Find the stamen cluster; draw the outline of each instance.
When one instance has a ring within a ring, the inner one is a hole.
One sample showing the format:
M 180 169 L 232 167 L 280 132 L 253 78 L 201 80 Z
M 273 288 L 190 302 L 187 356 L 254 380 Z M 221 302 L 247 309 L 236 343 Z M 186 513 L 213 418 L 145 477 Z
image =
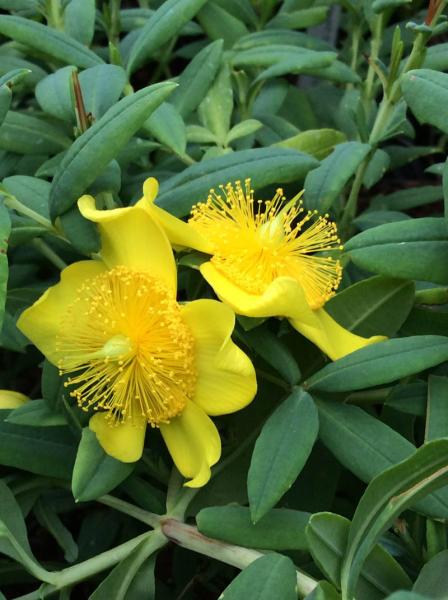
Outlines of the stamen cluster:
M 341 243 L 337 233 L 337 226 L 325 216 L 319 216 L 317 211 L 306 211 L 300 199 L 301 193 L 288 202 L 279 187 L 271 201 L 254 200 L 254 193 L 247 178 L 243 187 L 240 181 L 219 186 L 220 193 L 211 190 L 206 202 L 194 205 L 189 223 L 212 243 L 214 251 L 211 261 L 227 278 L 247 292 L 261 295 L 275 279 L 282 276 L 293 277 L 300 283 L 311 308 L 316 309 L 324 305 L 327 300 L 334 295 L 342 277 L 342 268 L 338 260 L 330 256 L 319 254 L 341 249 Z
M 182 319 L 180 309 L 172 295 L 162 283 L 149 275 L 120 266 L 88 280 L 76 291 L 75 298 L 64 318 L 57 341 L 57 350 L 60 356 L 59 367 L 61 373 L 71 373 L 66 385 L 73 389 L 70 394 L 85 411 L 90 408 L 107 410 L 112 423 L 118 424 L 125 419 L 140 421 L 143 416 L 152 427 L 168 421 L 181 413 L 195 388 L 194 341 L 191 331 Z

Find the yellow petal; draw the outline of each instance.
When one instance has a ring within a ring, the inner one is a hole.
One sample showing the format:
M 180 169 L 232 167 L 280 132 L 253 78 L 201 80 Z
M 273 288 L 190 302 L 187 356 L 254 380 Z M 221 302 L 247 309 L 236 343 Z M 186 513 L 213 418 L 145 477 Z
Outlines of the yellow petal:
M 323 309 L 312 311 L 312 315 L 306 318 L 294 318 L 290 319 L 292 326 L 303 335 L 309 339 L 314 343 L 334 361 L 361 348 L 371 344 L 386 340 L 386 336 L 375 336 L 368 338 L 361 337 L 347 330 L 340 325 L 327 313 Z
M 212 246 L 206 239 L 187 223 L 179 219 L 155 204 L 154 200 L 158 192 L 158 181 L 154 178 L 149 178 L 144 182 L 143 189 L 143 198 L 138 201 L 137 206 L 141 206 L 149 213 L 152 218 L 157 220 L 165 232 L 172 245 L 182 248 L 191 248 L 206 253 L 212 253 Z
M 192 402 L 189 402 L 182 413 L 168 424 L 160 425 L 161 432 L 170 453 L 177 468 L 183 476 L 190 479 L 185 485 L 192 488 L 200 487 L 206 484 L 210 478 L 210 467 L 219 460 L 221 452 L 221 442 L 217 429 L 211 420 L 201 408 Z
M 279 277 L 270 284 L 263 294 L 258 295 L 247 293 L 228 279 L 210 262 L 201 264 L 200 271 L 220 299 L 238 314 L 253 317 L 288 316 L 301 305 L 309 310 L 303 291 L 295 279 L 288 277 Z
M 255 395 L 257 388 L 255 370 L 248 356 L 237 346 L 233 342 L 231 338 L 235 323 L 235 315 L 231 309 L 218 301 L 204 299 L 191 302 L 182 308 L 182 317 L 190 328 L 195 339 L 195 364 L 197 371 L 197 381 L 193 401 L 204 409 L 207 414 L 216 415 L 231 413 L 241 409 L 251 402 Z
M 100 412 L 91 417 L 89 424 L 90 429 L 95 432 L 99 443 L 107 454 L 122 462 L 135 462 L 141 457 L 143 450 L 146 426 L 146 422 L 143 418 L 136 420 L 129 419 L 117 425 L 113 425 L 108 421 L 106 412 Z
M 333 360 L 340 358 L 366 345 L 384 340 L 384 336 L 376 336 L 369 338 L 364 338 L 351 333 L 338 324 L 322 309 L 314 310 L 310 308 L 302 288 L 296 279 L 285 277 L 280 277 L 273 281 L 261 295 L 249 294 L 234 284 L 219 272 L 210 261 L 200 266 L 201 272 L 220 299 L 231 307 L 238 314 L 253 317 L 266 317 L 275 316 L 288 318 L 295 329 L 314 343 Z
M 102 261 L 89 260 L 75 263 L 63 270 L 61 274 L 61 281 L 47 290 L 34 304 L 22 313 L 17 323 L 18 327 L 37 347 L 50 361 L 56 364 L 59 358 L 55 347 L 56 337 L 63 323 L 63 318 L 68 308 L 74 301 L 76 292 L 86 279 L 93 277 L 105 271 L 106 267 Z
M 13 409 L 17 408 L 22 405 L 30 399 L 27 396 L 21 393 L 15 391 L 0 389 L 0 409 Z
M 96 210 L 95 205 L 95 199 L 91 196 L 84 195 L 78 201 L 78 207 L 85 218 L 97 223 L 101 237 L 101 256 L 108 267 L 123 266 L 139 271 L 147 272 L 156 278 L 164 281 L 170 290 L 176 292 L 176 270 L 174 258 L 169 241 L 156 219 L 140 206 L 136 206 L 109 210 Z

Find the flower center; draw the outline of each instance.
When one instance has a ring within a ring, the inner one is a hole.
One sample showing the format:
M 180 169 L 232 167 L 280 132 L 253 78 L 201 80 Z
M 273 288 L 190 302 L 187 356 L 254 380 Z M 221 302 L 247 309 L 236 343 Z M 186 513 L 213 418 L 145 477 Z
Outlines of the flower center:
M 342 268 L 338 260 L 321 254 L 341 248 L 336 225 L 328 219 L 328 215 L 318 216 L 316 211 L 305 211 L 300 200 L 301 193 L 286 204 L 282 189 L 278 189 L 273 198 L 265 202 L 256 200 L 248 178 L 243 189 L 240 182 L 220 186 L 221 194 L 211 190 L 206 202 L 194 205 L 189 223 L 213 245 L 214 252 L 211 262 L 229 279 L 250 294 L 262 294 L 275 279 L 281 276 L 293 277 L 301 284 L 311 309 L 320 308 L 335 292 L 341 280 Z
M 192 333 L 182 319 L 179 306 L 163 284 L 149 275 L 120 266 L 88 280 L 77 290 L 75 299 L 67 311 L 61 324 L 57 341 L 57 349 L 61 357 L 58 365 L 61 373 L 72 373 L 66 384 L 72 388 L 71 394 L 83 409 L 105 409 L 115 424 L 129 418 L 139 420 L 142 416 L 153 426 L 165 423 L 182 412 L 195 387 L 194 344 Z

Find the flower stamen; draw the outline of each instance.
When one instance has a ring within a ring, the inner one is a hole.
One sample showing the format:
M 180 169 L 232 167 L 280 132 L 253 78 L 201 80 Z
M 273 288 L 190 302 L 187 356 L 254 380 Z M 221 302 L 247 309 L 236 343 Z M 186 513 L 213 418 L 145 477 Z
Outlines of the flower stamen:
M 194 343 L 192 333 L 182 319 L 179 306 L 163 284 L 146 273 L 136 272 L 125 267 L 117 267 L 86 281 L 77 291 L 74 301 L 65 314 L 57 339 L 60 372 L 70 374 L 66 384 L 72 390 L 70 394 L 84 410 L 106 410 L 112 423 L 117 424 L 128 418 L 138 423 L 143 416 L 152 427 L 168 422 L 183 411 L 195 388 Z
M 328 215 L 319 216 L 317 211 L 306 211 L 300 199 L 302 192 L 287 203 L 282 188 L 278 189 L 271 200 L 263 201 L 254 199 L 254 192 L 250 185 L 250 179 L 246 179 L 243 187 L 240 181 L 219 186 L 220 192 L 211 190 L 206 202 L 195 204 L 189 223 L 211 243 L 214 251 L 211 261 L 225 276 L 248 293 L 262 294 L 277 277 L 286 276 L 295 278 L 303 288 L 308 303 L 313 310 L 319 308 L 334 295 L 342 276 L 342 268 L 338 260 L 325 254 L 342 248 L 335 223 L 329 220 Z

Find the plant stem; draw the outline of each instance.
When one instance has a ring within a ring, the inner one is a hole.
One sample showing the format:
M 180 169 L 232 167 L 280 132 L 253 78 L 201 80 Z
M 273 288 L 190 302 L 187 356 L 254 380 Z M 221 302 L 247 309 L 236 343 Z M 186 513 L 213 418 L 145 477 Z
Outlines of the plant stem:
M 238 568 L 243 569 L 265 554 L 256 550 L 239 546 L 229 544 L 209 538 L 201 534 L 196 527 L 191 526 L 174 519 L 169 518 L 162 521 L 162 531 L 167 538 L 182 547 L 215 559 Z M 297 569 L 297 591 L 302 596 L 306 596 L 317 586 L 318 582 L 301 571 Z
M 36 238 L 31 242 L 39 252 L 44 256 L 55 266 L 60 270 L 66 269 L 67 264 L 53 251 L 49 245 L 40 238 Z
M 98 502 L 130 516 L 141 522 L 155 529 L 159 526 L 161 517 L 158 515 L 142 509 L 134 505 L 115 497 L 108 495 L 104 495 L 97 499 Z
M 28 217 L 34 220 L 34 221 L 59 236 L 59 234 L 52 224 L 51 221 L 38 213 L 25 205 L 18 200 L 15 196 L 8 194 L 3 190 L 1 192 L 4 196 L 4 203 L 9 209 L 14 210 L 18 213 Z
M 51 576 L 52 584 L 41 586 L 38 590 L 20 597 L 15 600 L 40 600 L 66 587 L 70 586 L 90 577 L 104 570 L 112 567 L 128 556 L 142 541 L 147 540 L 152 536 L 152 554 L 167 543 L 167 539 L 159 529 L 153 531 L 142 534 L 120 545 L 83 562 L 72 566 L 58 572 L 51 573 L 47 572 Z
M 380 14 L 375 21 L 372 33 L 371 48 L 369 66 L 365 84 L 364 93 L 366 112 L 368 114 L 369 103 L 373 96 L 375 71 L 373 66 L 378 58 L 382 40 L 383 28 L 384 21 L 383 20 L 383 14 Z

